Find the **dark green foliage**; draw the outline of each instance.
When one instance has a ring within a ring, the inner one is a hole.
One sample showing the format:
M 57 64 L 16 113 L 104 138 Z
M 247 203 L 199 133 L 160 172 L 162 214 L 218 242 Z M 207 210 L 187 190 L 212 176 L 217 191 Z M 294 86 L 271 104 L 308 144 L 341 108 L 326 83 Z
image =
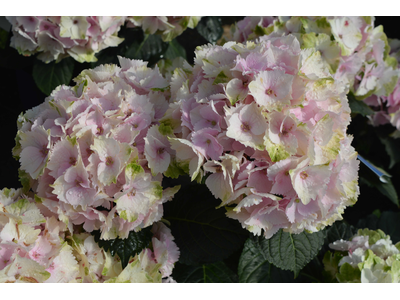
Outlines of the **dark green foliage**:
M 138 232 L 130 231 L 127 239 L 120 239 L 120 238 L 109 240 L 100 240 L 100 234 L 101 234 L 99 230 L 91 232 L 95 240 L 101 248 L 102 247 L 106 251 L 110 250 L 111 255 L 114 256 L 117 254 L 121 260 L 122 265 L 123 269 L 128 263 L 130 258 L 141 252 L 145 248 L 149 247 L 152 237 L 151 226 L 146 228 L 145 228 Z
M 172 276 L 178 283 L 233 283 L 238 282 L 236 274 L 226 266 L 224 262 L 220 261 L 215 263 L 209 264 L 203 264 L 195 266 L 191 265 L 186 265 L 178 263 L 175 265 Z
M 226 217 L 224 208 L 214 209 L 220 204 L 220 200 L 214 198 L 205 185 L 198 185 L 190 184 L 179 191 L 172 201 L 165 204 L 165 211 L 164 218 L 171 222 L 171 230 L 176 242 L 181 252 L 179 261 L 184 264 L 193 265 L 212 263 L 225 259 L 238 249 L 242 247 L 244 242 L 248 236 L 248 232 L 241 227 L 240 223 L 235 220 Z
M 39 88 L 44 94 L 48 95 L 58 86 L 64 84 L 69 85 L 72 78 L 73 71 L 74 67 L 74 62 L 73 58 L 69 57 L 62 59 L 58 64 L 54 61 L 47 64 L 37 59 L 35 61 L 33 66 L 32 75 L 34 80 L 36 84 Z

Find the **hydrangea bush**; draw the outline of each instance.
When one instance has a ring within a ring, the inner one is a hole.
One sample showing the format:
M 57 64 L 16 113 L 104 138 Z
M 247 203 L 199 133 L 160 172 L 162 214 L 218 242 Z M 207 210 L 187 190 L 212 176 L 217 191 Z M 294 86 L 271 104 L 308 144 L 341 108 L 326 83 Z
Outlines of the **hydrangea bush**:
M 0 29 L 0 65 L 8 57 L 20 58 L 25 72 L 32 72 L 33 80 L 45 95 L 38 104 L 25 106 L 17 121 L 17 132 L 12 155 L 16 160 L 21 188 L 0 190 L 0 282 L 375 282 L 398 282 L 398 262 L 400 234 L 397 189 L 388 176 L 376 176 L 356 159 L 359 151 L 366 159 L 365 165 L 376 171 L 388 168 L 394 183 L 399 173 L 396 140 L 391 125 L 376 127 L 381 124 L 398 124 L 399 41 L 388 39 L 373 17 L 146 17 L 8 17 L 13 26 L 5 41 L 4 30 Z M 35 54 L 47 63 L 19 55 L 10 45 L 37 45 L 25 55 Z M 24 76 L 24 88 L 33 99 L 35 94 Z M 15 89 L 10 74 L 5 96 Z M 44 39 L 42 29 L 51 23 L 53 27 Z M 232 28 L 230 39 L 221 35 L 226 28 Z M 41 47 L 40 40 L 53 43 Z
M 245 228 L 257 235 L 263 233 L 268 239 L 281 228 L 293 233 L 298 233 L 304 230 L 317 231 L 341 218 L 344 208 L 355 203 L 359 193 L 357 181 L 358 162 L 356 158 L 357 154 L 350 145 L 352 138 L 346 135 L 346 128 L 350 121 L 350 111 L 346 94 L 346 84 L 339 79 L 335 79 L 322 61 L 320 52 L 310 49 L 302 50 L 296 37 L 291 34 L 281 37 L 262 37 L 257 41 L 244 44 L 231 42 L 221 46 L 208 45 L 196 48 L 195 65 L 176 69 L 171 82 L 171 99 L 174 100 L 161 122 L 171 130 L 160 147 L 164 152 L 158 157 L 163 163 L 153 168 L 153 172 L 174 172 L 173 167 L 187 171 L 193 180 L 205 178 L 205 183 L 215 197 L 221 200 L 221 206 L 226 206 L 228 217 L 239 220 Z M 170 158 L 163 153 L 176 150 L 172 166 L 168 165 Z
M 384 283 L 400 283 L 400 242 L 393 244 L 389 236 L 385 234 L 382 230 L 359 229 L 357 233 L 349 240 L 337 240 L 328 246 L 336 252 L 332 255 L 329 251 L 325 254 L 324 261 L 325 269 L 330 271 L 331 275 L 335 277 L 340 282 Z

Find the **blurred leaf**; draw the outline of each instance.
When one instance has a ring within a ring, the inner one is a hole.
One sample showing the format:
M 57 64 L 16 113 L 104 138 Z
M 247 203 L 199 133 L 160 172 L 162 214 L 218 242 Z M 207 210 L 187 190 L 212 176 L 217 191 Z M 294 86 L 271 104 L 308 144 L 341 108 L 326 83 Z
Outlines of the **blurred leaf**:
M 91 63 L 91 68 L 94 68 L 100 65 L 105 64 L 114 64 L 119 65 L 118 56 L 122 54 L 118 52 L 119 48 L 114 47 L 110 47 L 105 49 L 104 49 L 97 53 L 96 54 L 97 61 Z
M 204 37 L 205 39 L 211 43 L 215 44 L 221 37 L 223 33 L 223 30 L 221 21 L 219 17 L 211 16 L 207 17 L 202 17 L 196 28 L 200 35 Z
M 5 49 L 6 47 L 7 42 L 8 38 L 8 31 L 4 30 L 5 29 L 0 28 L 0 49 Z
M 364 116 L 370 115 L 374 113 L 374 111 L 366 104 L 363 101 L 357 100 L 350 94 L 348 95 L 349 105 L 352 113 L 358 113 Z
M 186 51 L 184 47 L 176 40 L 178 39 L 173 39 L 169 44 L 164 56 L 166 58 L 172 60 L 178 57 L 183 57 L 186 61 Z
M 150 35 L 146 34 L 143 41 L 139 43 L 139 42 L 135 41 L 129 46 L 125 53 L 125 57 L 132 59 L 138 59 L 149 62 L 149 66 L 160 60 L 161 56 L 164 54 L 168 47 L 168 43 L 162 41 L 161 37 L 158 35 Z
M 220 200 L 215 199 L 206 186 L 198 184 L 192 184 L 182 188 L 175 196 L 174 200 L 165 204 L 165 209 L 164 218 L 170 221 L 172 234 L 175 238 L 176 243 L 180 249 L 180 262 L 189 265 L 194 265 L 212 263 L 225 259 L 238 249 L 242 247 L 244 242 L 248 236 L 248 232 L 241 227 L 240 223 L 235 220 L 226 217 L 224 208 L 215 209 L 220 204 Z
M 393 203 L 397 206 L 399 206 L 399 202 L 397 193 L 390 179 L 386 179 L 388 183 L 384 183 L 379 180 L 378 177 L 374 176 L 373 177 L 369 176 L 367 178 L 367 174 L 362 174 L 360 171 L 360 178 L 359 180 L 360 184 L 365 184 L 369 186 L 377 189 Z
M 233 283 L 237 282 L 237 275 L 230 270 L 225 264 L 224 262 L 220 261 L 212 264 L 204 264 L 196 266 L 190 266 L 178 263 L 176 263 L 173 272 L 172 277 L 179 283 Z
M 379 218 L 375 214 L 371 214 L 366 217 L 361 219 L 357 222 L 357 223 L 356 227 L 360 229 L 368 228 L 368 229 L 372 230 L 376 230 Z
M 386 233 L 384 234 L 390 235 L 391 239 L 393 243 L 394 244 L 400 241 L 400 212 L 384 211 L 381 215 L 379 219 L 377 224 L 377 228 L 380 229 Z
M 259 241 L 262 245 L 265 255 L 269 262 L 284 270 L 290 270 L 294 272 L 295 277 L 297 277 L 301 269 L 313 259 L 318 253 L 324 243 L 325 236 L 325 232 L 323 231 L 312 233 L 303 232 L 299 234 L 292 234 L 287 232 L 283 232 L 281 228 L 272 238 Z
M 400 162 L 400 150 L 399 152 L 400 146 L 400 140 L 398 139 L 394 139 L 390 137 L 385 137 L 379 136 L 379 138 L 382 143 L 385 147 L 386 151 L 390 158 L 390 163 L 389 168 L 391 169 L 396 163 Z
M 391 239 L 394 244 L 400 241 L 400 212 L 384 211 L 379 217 L 374 213 L 369 215 L 365 218 L 359 220 L 357 224 L 357 228 L 362 229 L 367 228 L 371 230 L 375 230 L 380 229 L 386 233 L 384 234 L 390 235 Z
M 35 61 L 33 66 L 32 75 L 37 86 L 44 94 L 48 95 L 58 86 L 62 84 L 69 85 L 72 78 L 74 66 L 74 60 L 70 57 L 61 60 L 59 63 L 51 62 L 47 64 L 37 59 Z
M 294 282 L 294 276 L 293 272 L 278 268 L 269 262 L 266 252 L 268 247 L 266 245 L 268 241 L 262 235 L 261 237 L 251 236 L 245 243 L 242 254 L 239 260 L 238 272 L 239 278 L 239 282 L 244 283 L 273 283 L 285 282 L 287 283 Z
M 151 231 L 152 226 L 148 226 L 150 227 L 145 228 L 138 232 L 130 231 L 127 239 L 122 239 L 119 238 L 110 240 L 101 240 L 100 237 L 101 234 L 99 230 L 91 232 L 95 240 L 101 248 L 102 247 L 106 251 L 110 250 L 110 254 L 113 256 L 117 253 L 121 261 L 123 269 L 128 263 L 130 258 L 141 252 L 144 248 L 148 248 L 153 235 Z

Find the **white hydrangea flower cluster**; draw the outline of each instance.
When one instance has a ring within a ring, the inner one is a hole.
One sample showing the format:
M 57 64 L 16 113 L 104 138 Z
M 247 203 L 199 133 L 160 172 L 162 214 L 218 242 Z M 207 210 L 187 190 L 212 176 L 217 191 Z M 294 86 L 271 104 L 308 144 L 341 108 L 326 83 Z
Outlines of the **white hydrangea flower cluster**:
M 328 246 L 332 249 L 344 253 L 336 267 L 339 271 L 336 277 L 341 282 L 383 283 L 400 283 L 400 242 L 394 245 L 389 236 L 385 234 L 382 230 L 378 230 L 360 229 L 357 234 L 352 237 L 349 241 L 342 240 L 336 241 Z M 349 272 L 349 269 L 358 270 L 360 272 Z

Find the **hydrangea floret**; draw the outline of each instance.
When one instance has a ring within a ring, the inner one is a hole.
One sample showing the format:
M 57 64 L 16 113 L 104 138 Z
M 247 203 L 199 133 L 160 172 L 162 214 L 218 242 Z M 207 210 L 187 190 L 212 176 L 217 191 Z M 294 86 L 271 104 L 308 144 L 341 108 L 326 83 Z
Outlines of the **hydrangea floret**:
M 158 140 L 163 150 L 157 161 L 170 160 L 170 166 L 158 164 L 152 169 L 175 177 L 186 171 L 193 180 L 204 181 L 208 188 L 227 210 L 226 215 L 241 222 L 242 226 L 257 235 L 263 233 L 268 239 L 281 228 L 288 232 L 298 233 L 304 230 L 315 232 L 340 219 L 345 207 L 355 203 L 359 194 L 357 154 L 351 144 L 352 138 L 345 133 L 350 120 L 350 111 L 346 94 L 346 83 L 334 77 L 321 58 L 321 52 L 311 48 L 301 49 L 299 40 L 292 34 L 279 37 L 265 36 L 254 42 L 241 43 L 229 42 L 222 46 L 208 45 L 196 48 L 194 67 L 186 64 L 174 71 L 171 82 L 171 97 L 173 101 L 161 121 L 168 139 Z M 174 150 L 176 155 L 161 156 Z
M 330 248 L 336 251 L 334 254 L 334 259 L 332 259 L 332 255 L 329 251 L 325 254 L 324 261 L 325 269 L 340 282 L 382 283 L 396 283 L 400 282 L 400 242 L 393 245 L 389 235 L 387 235 L 381 230 L 359 229 L 357 233 L 349 241 L 341 239 L 329 245 Z
M 11 47 L 17 49 L 19 53 L 28 56 L 38 53 L 38 59 L 47 63 L 55 60 L 57 62 L 66 57 L 70 56 L 79 62 L 93 62 L 97 61 L 95 54 L 105 48 L 118 46 L 124 39 L 118 37 L 118 32 L 125 21 L 126 17 L 97 16 L 90 17 L 78 16 L 18 16 L 14 17 L 8 16 L 7 19 L 12 25 Z
M 58 216 L 59 220 L 66 223 L 70 232 L 74 232 L 74 226 L 81 225 L 86 232 L 100 230 L 102 239 L 126 238 L 131 230 L 138 231 L 162 219 L 163 211 L 162 204 L 171 199 L 178 190 L 179 186 L 163 189 L 162 184 L 163 175 L 152 167 L 158 163 L 162 165 L 168 154 L 174 155 L 174 150 L 167 150 L 163 153 L 162 143 L 166 138 L 159 131 L 159 121 L 169 106 L 167 91 L 163 91 L 169 84 L 160 73 L 157 66 L 153 68 L 147 67 L 147 62 L 119 57 L 121 67 L 114 65 L 102 65 L 93 69 L 85 70 L 75 79 L 76 87 L 60 86 L 51 93 L 42 104 L 19 116 L 17 142 L 12 154 L 21 162 L 20 173 L 25 190 L 32 189 L 45 207 Z

